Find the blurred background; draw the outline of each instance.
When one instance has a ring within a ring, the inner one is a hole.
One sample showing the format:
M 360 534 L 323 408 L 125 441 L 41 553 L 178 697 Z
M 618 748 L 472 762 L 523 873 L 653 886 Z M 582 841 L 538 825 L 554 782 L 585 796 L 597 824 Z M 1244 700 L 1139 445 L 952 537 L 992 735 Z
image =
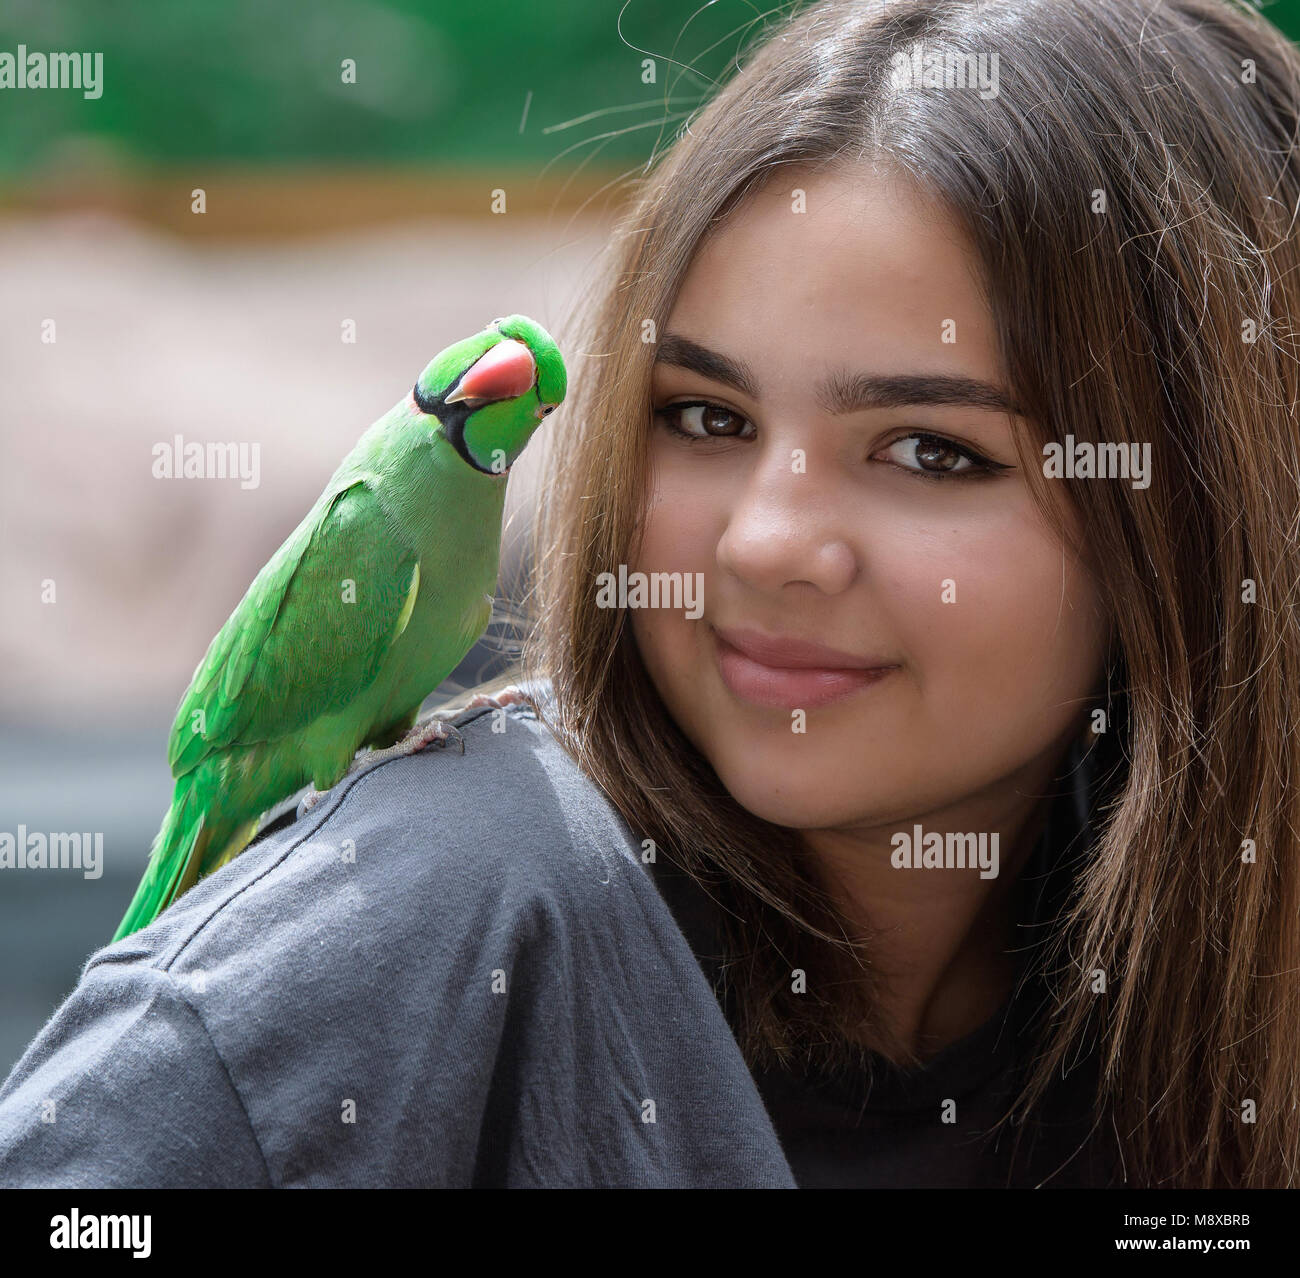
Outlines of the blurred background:
M 486 6 L 442 0 L 167 0 L 6 0 L 0 8 L 0 85 L 4 54 L 74 52 L 103 56 L 96 85 L 0 89 L 0 831 L 103 834 L 102 877 L 87 880 L 78 869 L 0 869 L 0 1079 L 73 986 L 87 957 L 109 941 L 133 893 L 172 791 L 165 746 L 177 704 L 208 644 L 261 566 L 303 516 L 362 431 L 407 394 L 422 367 L 442 348 L 512 311 L 532 315 L 561 341 L 572 382 L 582 377 L 584 354 L 569 339 L 578 302 L 627 186 L 726 70 L 758 9 L 735 0 L 705 6 L 673 0 L 501 0 Z M 154 478 L 155 448 L 187 442 L 257 445 L 257 478 Z M 536 441 L 511 474 L 500 595 L 513 598 L 535 467 Z M 508 660 L 496 625 L 431 702 L 494 673 Z M 542 431 L 564 431 L 563 408 Z
M 757 25 L 803 2 L 770 7 L 743 0 L 310 0 L 57 0 L 5 0 L 0 9 L 0 54 L 78 52 L 103 61 L 94 86 L 0 88 L 0 831 L 102 834 L 102 872 L 0 869 L 0 1074 L 2 1078 L 123 917 L 173 789 L 165 747 L 175 709 L 199 659 L 259 568 L 299 521 L 361 432 L 403 396 L 433 354 L 502 314 L 525 312 L 557 336 L 575 383 L 590 356 L 572 341 L 578 303 L 628 184 L 727 75 Z M 257 478 L 154 478 L 154 448 L 193 441 L 257 446 Z M 511 474 L 500 595 L 518 597 L 520 539 L 535 492 L 536 441 Z M 431 701 L 493 674 L 508 658 L 496 626 Z M 1300 0 L 1283 0 L 1262 10 L 1294 38 L 1300 35 Z M 542 429 L 563 432 L 564 408 Z

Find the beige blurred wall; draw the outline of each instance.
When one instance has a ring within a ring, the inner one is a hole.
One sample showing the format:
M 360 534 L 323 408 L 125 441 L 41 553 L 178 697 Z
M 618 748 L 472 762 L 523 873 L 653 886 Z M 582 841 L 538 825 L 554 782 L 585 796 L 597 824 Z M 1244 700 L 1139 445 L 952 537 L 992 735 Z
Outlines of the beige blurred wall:
M 571 380 L 581 376 L 582 355 L 565 339 L 611 224 L 602 217 L 430 220 L 290 240 L 193 242 L 106 213 L 70 212 L 0 221 L 0 509 L 4 532 L 0 557 L 0 718 L 49 722 L 175 706 L 204 650 L 257 571 L 310 506 L 339 462 L 365 428 L 407 393 L 417 374 L 437 351 L 504 313 L 528 313 L 550 329 L 563 346 Z M 260 443 L 259 487 L 243 489 L 238 479 L 154 479 L 153 447 L 180 433 L 186 440 Z M 527 450 L 510 479 L 509 508 L 526 501 L 539 449 Z M 345 318 L 356 321 L 356 344 L 340 340 Z M 57 603 L 41 603 L 45 580 L 54 581 Z M 56 342 L 42 342 L 42 323 L 54 319 Z M 544 429 L 563 431 L 563 408 Z M 510 534 L 523 533 L 523 517 L 510 518 Z

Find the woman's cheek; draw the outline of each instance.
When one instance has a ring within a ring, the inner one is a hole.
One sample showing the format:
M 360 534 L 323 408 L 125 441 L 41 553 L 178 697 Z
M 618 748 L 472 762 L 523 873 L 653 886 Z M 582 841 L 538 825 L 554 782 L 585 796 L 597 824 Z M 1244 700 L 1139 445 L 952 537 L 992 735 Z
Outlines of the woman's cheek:
M 709 588 L 712 582 L 705 539 L 704 516 L 698 504 L 686 499 L 680 489 L 661 488 L 657 497 L 648 507 L 641 546 L 627 566 L 630 573 L 700 573 L 705 618 L 710 612 Z M 692 646 L 702 620 L 689 620 L 682 610 L 658 608 L 629 608 L 629 622 L 644 664 L 671 709 L 675 700 L 692 700 L 683 685 L 698 677 L 698 664 Z
M 645 512 L 645 529 L 637 564 L 628 567 L 649 571 L 684 571 L 688 562 L 695 571 L 702 571 L 718 541 L 716 532 L 710 537 L 721 501 L 721 486 L 715 482 L 710 485 L 703 467 L 688 465 L 670 452 L 662 452 L 653 459 L 654 478 Z
M 1030 755 L 1056 737 L 1080 711 L 1077 702 L 1090 685 L 1096 654 L 1093 595 L 1085 576 L 1064 564 L 1060 545 L 1046 539 L 1031 519 L 1000 521 L 983 529 L 967 526 L 942 549 L 936 543 L 905 579 L 896 573 L 897 616 L 906 630 L 903 641 L 917 672 L 928 719 L 941 721 L 953 746 L 964 749 L 1006 738 L 1018 740 Z
M 674 472 L 670 466 L 661 470 L 646 512 L 641 543 L 628 565 L 629 573 L 691 574 L 691 610 L 702 614 L 688 619 L 685 609 L 632 609 L 635 633 L 658 645 L 679 662 L 688 657 L 690 645 L 696 641 L 695 632 L 713 617 L 714 556 L 718 539 L 719 499 L 716 487 L 712 495 L 696 474 Z M 687 670 L 697 664 L 690 661 Z

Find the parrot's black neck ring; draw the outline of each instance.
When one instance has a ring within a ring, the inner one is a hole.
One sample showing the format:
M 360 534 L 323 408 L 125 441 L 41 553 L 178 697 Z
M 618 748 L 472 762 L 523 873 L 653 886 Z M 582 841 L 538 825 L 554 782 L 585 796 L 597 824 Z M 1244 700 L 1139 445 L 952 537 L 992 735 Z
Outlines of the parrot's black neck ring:
M 444 436 L 464 462 L 479 472 L 495 477 L 505 476 L 510 468 L 497 471 L 480 465 L 469 452 L 465 439 L 465 426 L 471 410 L 463 400 L 449 405 L 438 399 L 430 399 L 423 391 L 417 381 L 413 393 L 414 401 L 422 413 L 435 416 L 442 422 Z

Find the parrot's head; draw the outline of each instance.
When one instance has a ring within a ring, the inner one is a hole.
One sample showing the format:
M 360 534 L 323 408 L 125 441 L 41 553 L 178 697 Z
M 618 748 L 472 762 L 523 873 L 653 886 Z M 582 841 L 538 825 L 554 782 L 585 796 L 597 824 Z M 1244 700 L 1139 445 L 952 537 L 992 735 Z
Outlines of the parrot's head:
M 544 418 L 564 400 L 567 384 L 566 369 L 558 346 L 543 327 L 526 317 L 518 314 L 498 319 L 481 332 L 445 349 L 428 364 L 415 385 L 413 397 L 419 411 L 435 419 L 444 437 L 468 465 L 487 474 L 505 475 Z

